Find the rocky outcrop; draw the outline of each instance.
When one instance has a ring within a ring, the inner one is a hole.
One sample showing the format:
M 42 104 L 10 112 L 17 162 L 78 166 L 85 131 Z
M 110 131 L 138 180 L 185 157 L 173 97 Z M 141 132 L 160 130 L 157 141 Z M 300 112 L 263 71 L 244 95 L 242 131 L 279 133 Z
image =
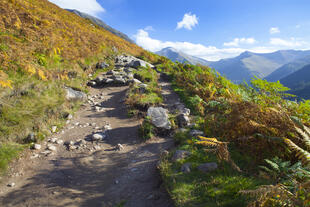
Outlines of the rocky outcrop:
M 198 166 L 197 169 L 202 172 L 206 173 L 216 170 L 218 167 L 217 163 L 213 162 L 209 162 L 211 163 L 205 163 Z

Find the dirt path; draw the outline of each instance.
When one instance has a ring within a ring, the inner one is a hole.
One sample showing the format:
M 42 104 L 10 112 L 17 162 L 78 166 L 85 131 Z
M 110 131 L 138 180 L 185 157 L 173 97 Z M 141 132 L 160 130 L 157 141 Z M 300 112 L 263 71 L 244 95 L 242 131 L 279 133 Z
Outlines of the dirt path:
M 132 118 L 128 118 L 126 108 L 121 101 L 124 97 L 127 87 L 109 87 L 101 89 L 91 89 L 91 95 L 101 101 L 105 110 L 101 112 L 94 112 L 88 104 L 77 113 L 71 123 L 67 125 L 63 132 L 52 136 L 67 141 L 82 139 L 94 133 L 98 129 L 110 124 L 112 129 L 108 131 L 108 137 L 101 143 L 87 143 L 87 147 L 70 151 L 63 145 L 57 145 L 57 151 L 54 155 L 42 156 L 31 160 L 32 152 L 25 153 L 25 156 L 16 163 L 16 167 L 19 171 L 12 169 L 14 173 L 1 184 L 0 191 L 0 206 L 20 206 L 24 207 L 53 206 L 113 207 L 123 202 L 127 207 L 169 207 L 173 205 L 168 195 L 163 188 L 156 166 L 160 152 L 173 146 L 173 141 L 168 138 L 158 137 L 143 144 L 138 135 L 139 120 Z M 167 108 L 171 107 L 178 99 L 177 95 L 172 91 L 169 83 L 162 76 L 160 80 Z M 120 151 L 114 150 L 115 146 L 120 143 L 125 147 Z M 5 186 L 12 182 L 17 184 L 13 187 Z M 85 126 L 89 123 L 93 126 Z

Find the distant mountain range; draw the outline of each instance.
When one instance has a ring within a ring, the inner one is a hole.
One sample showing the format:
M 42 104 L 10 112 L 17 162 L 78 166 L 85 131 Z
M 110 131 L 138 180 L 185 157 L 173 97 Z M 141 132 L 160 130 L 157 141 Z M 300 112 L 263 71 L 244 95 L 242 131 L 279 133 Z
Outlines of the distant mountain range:
M 299 70 L 281 79 L 280 82 L 287 87 L 291 89 L 290 93 L 291 93 L 299 97 L 306 99 L 310 99 L 310 63 Z
M 197 64 L 205 65 L 209 65 L 211 62 L 198 57 L 192 56 L 177 50 L 176 49 L 171 47 L 167 47 L 155 53 L 162 56 L 164 56 L 175 62 L 177 61 L 183 63 L 188 62 L 188 63 L 196 65 Z
M 77 10 L 66 9 L 66 10 L 76 14 L 77 15 L 81 17 L 89 20 L 93 23 L 101 27 L 102 27 L 112 33 L 124 39 L 129 42 L 134 43 L 134 41 L 130 39 L 127 35 L 111 27 L 105 23 L 101 20 L 97 18 L 82 12 L 81 12 Z
M 244 81 L 250 81 L 255 76 L 274 82 L 280 80 L 281 83 L 292 89 L 291 93 L 303 98 L 310 98 L 310 50 L 305 51 L 289 50 L 282 50 L 271 53 L 255 53 L 247 51 L 242 53 L 238 57 L 224 59 L 217 61 L 209 61 L 193 56 L 187 54 L 170 47 L 169 47 L 155 53 L 166 57 L 172 60 L 172 61 L 187 62 L 191 64 L 197 64 L 206 65 L 217 70 L 219 72 L 226 77 L 236 83 L 240 83 Z

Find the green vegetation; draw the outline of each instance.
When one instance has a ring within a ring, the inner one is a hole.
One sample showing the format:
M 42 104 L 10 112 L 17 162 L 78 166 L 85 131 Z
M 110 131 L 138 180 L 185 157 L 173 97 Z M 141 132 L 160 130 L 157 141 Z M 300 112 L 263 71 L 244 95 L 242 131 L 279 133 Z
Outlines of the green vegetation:
M 7 143 L 5 144 L 1 144 L 0 147 L 0 158 L 1 156 L 0 163 L 0 169 L 1 171 L 5 171 L 10 161 L 18 156 L 19 152 L 24 148 L 22 146 L 14 143 Z
M 139 110 L 145 111 L 148 107 L 153 106 L 160 104 L 163 100 L 161 94 L 161 90 L 158 85 L 158 75 L 156 71 L 150 68 L 141 68 L 135 72 L 135 77 L 146 85 L 140 84 L 134 84 L 130 89 L 128 93 L 128 96 L 126 100 L 126 104 L 128 105 L 130 110 L 138 109 Z
M 251 86 L 244 84 L 236 85 L 208 67 L 176 63 L 167 61 L 156 67 L 168 74 L 171 78 L 176 91 L 195 116 L 195 128 L 204 131 L 206 137 L 192 137 L 187 133 L 176 133 L 175 139 L 179 149 L 190 151 L 192 156 L 174 164 L 167 158 L 163 159 L 160 169 L 166 185 L 177 206 L 258 206 L 262 207 L 273 206 L 310 206 L 309 170 L 308 165 L 310 159 L 309 148 L 310 138 L 309 121 L 310 109 L 309 100 L 299 103 L 282 98 L 292 96 L 285 92 L 289 90 L 278 82 L 272 83 L 256 78 L 251 81 Z M 218 162 L 218 169 L 209 173 L 202 173 L 197 170 L 196 166 L 206 162 Z M 190 173 L 184 173 L 180 172 L 181 165 L 188 162 L 192 163 L 192 169 Z
M 151 139 L 154 135 L 154 127 L 150 121 L 149 117 L 146 117 L 143 121 L 139 129 L 139 131 L 140 137 L 141 137 L 145 140 Z

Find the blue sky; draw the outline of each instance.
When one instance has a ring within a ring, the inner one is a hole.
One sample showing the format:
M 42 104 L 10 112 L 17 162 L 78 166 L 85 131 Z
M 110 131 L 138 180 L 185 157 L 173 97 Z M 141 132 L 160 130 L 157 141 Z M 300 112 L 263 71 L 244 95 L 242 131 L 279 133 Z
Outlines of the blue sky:
M 157 1 L 138 0 L 49 0 L 64 8 L 74 8 L 98 17 L 111 26 L 126 34 L 138 43 L 137 44 L 153 52 L 169 46 L 190 54 L 209 60 L 217 60 L 222 58 L 233 57 L 246 50 L 262 53 L 275 51 L 281 49 L 310 49 L 310 0 L 190 0 L 155 0 Z

